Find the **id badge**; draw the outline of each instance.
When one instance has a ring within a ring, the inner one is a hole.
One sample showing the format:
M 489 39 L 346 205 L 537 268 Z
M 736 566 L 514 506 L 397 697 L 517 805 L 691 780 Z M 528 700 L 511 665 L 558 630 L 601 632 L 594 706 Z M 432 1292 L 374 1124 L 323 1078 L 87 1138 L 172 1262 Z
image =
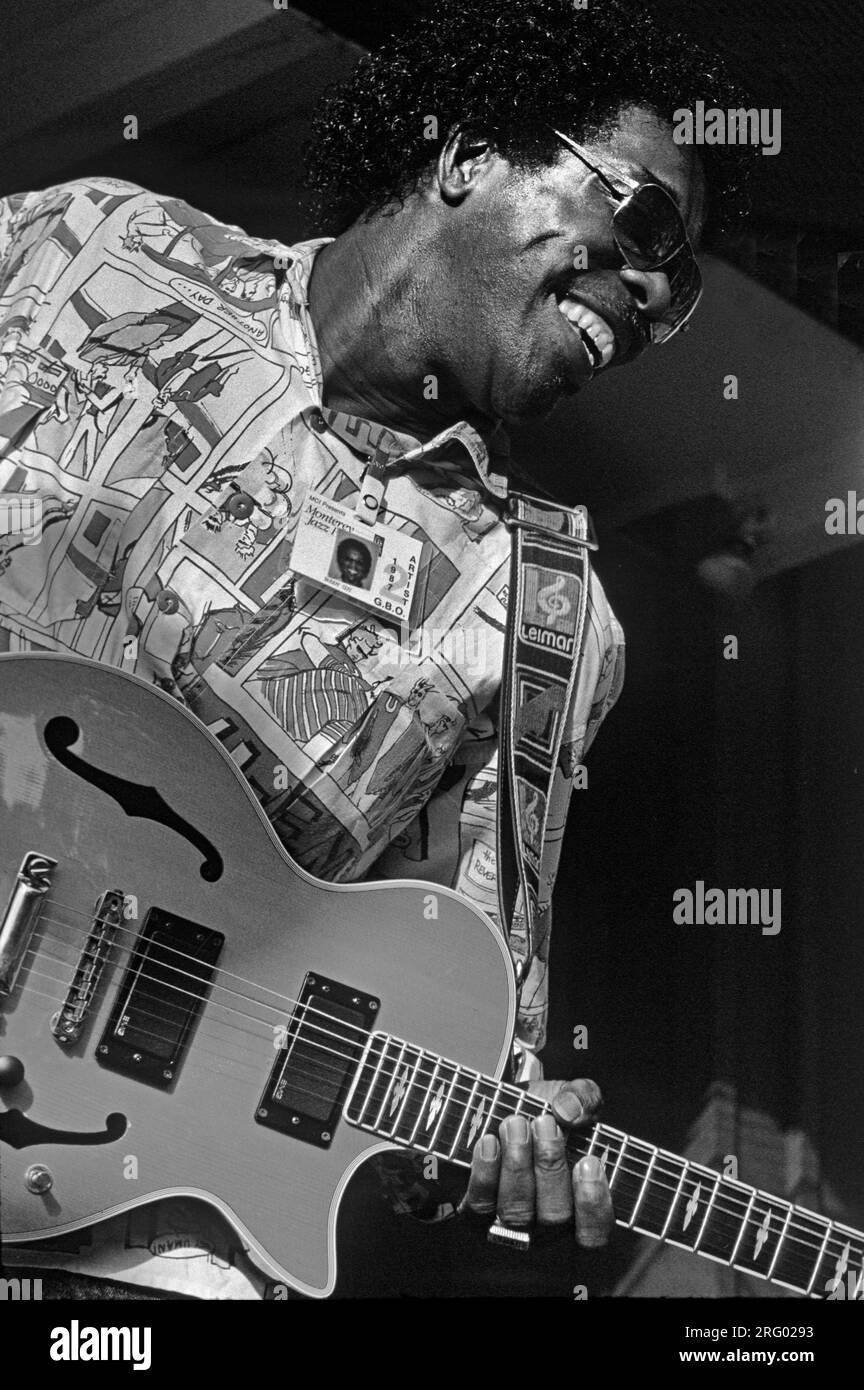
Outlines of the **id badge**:
M 300 517 L 290 561 L 291 569 L 321 587 L 337 593 L 370 610 L 403 622 L 409 620 L 422 551 L 422 542 L 382 523 L 369 524 L 360 520 L 353 510 L 322 494 L 313 492 L 309 495 Z

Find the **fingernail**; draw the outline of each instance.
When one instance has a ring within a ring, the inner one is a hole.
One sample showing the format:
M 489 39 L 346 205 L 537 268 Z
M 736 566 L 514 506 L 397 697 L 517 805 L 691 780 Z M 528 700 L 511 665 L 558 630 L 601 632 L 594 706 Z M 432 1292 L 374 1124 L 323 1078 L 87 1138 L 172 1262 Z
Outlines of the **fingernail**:
M 537 1138 L 544 1140 L 555 1140 L 561 1138 L 561 1133 L 555 1119 L 554 1115 L 548 1112 L 544 1112 L 541 1116 L 537 1117 L 534 1121 L 534 1127 Z
M 511 1143 L 524 1144 L 528 1142 L 530 1135 L 528 1123 L 524 1116 L 520 1115 L 515 1115 L 510 1117 L 506 1120 L 507 1130 L 507 1137 Z
M 588 1155 L 579 1160 L 577 1177 L 581 1180 L 590 1181 L 596 1181 L 602 1177 L 603 1167 L 599 1159 L 594 1155 Z
M 584 1107 L 578 1096 L 573 1091 L 564 1091 L 555 1097 L 552 1103 L 555 1110 L 566 1123 L 572 1123 L 578 1120 L 584 1113 Z
M 482 1137 L 480 1144 L 480 1152 L 481 1158 L 485 1161 L 494 1161 L 498 1156 L 499 1147 L 497 1137 L 492 1134 L 488 1134 Z

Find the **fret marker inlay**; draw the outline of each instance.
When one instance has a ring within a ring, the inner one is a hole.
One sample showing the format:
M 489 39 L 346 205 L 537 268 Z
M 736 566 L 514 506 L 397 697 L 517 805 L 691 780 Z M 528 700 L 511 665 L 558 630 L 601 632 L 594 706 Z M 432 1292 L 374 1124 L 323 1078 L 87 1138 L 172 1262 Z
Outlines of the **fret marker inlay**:
M 754 1259 L 758 1259 L 763 1245 L 767 1240 L 770 1233 L 771 1212 L 766 1212 L 756 1234 L 755 1241 Z
M 485 1110 L 485 1099 L 482 1099 L 473 1117 L 469 1130 L 467 1143 L 470 1148 L 473 1144 L 477 1134 L 482 1127 Z
M 639 1233 L 720 1262 L 744 1275 L 757 1277 L 807 1297 L 864 1300 L 864 1233 L 841 1227 L 826 1218 L 720 1174 L 605 1125 L 595 1124 L 586 1151 L 598 1158 L 616 1197 L 616 1223 Z M 387 1140 L 470 1168 L 471 1152 L 481 1135 L 495 1131 L 504 1118 L 523 1113 L 528 1120 L 536 1113 L 526 1092 L 385 1034 L 372 1034 L 366 1043 L 342 1111 L 347 1121 Z M 574 1162 L 586 1155 L 585 1145 L 572 1145 Z
M 410 1067 L 406 1065 L 394 1089 L 389 1108 L 389 1114 L 392 1115 L 397 1108 L 408 1087 L 408 1081 L 410 1074 Z
M 686 1231 L 691 1221 L 698 1211 L 700 1197 L 701 1195 L 701 1182 L 697 1184 L 688 1202 L 686 1209 L 686 1214 L 682 1224 L 682 1231 Z
M 427 1131 L 431 1128 L 442 1105 L 446 1087 L 443 1080 L 435 1093 L 431 1101 L 425 1127 Z

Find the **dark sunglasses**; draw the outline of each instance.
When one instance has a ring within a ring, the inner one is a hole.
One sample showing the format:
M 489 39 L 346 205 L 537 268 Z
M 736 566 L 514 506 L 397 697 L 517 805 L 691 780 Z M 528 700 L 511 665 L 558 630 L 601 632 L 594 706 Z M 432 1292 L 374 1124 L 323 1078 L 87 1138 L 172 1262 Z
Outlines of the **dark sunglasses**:
M 574 140 L 555 129 L 554 134 L 593 172 L 618 204 L 612 218 L 613 237 L 624 260 L 631 268 L 645 272 L 657 271 L 666 274 L 670 288 L 670 305 L 662 320 L 650 323 L 652 343 L 666 342 L 686 324 L 696 310 L 703 291 L 702 277 L 678 206 L 666 190 L 656 183 L 640 183 L 616 169 L 606 166 L 617 182 L 631 191 L 623 193 Z

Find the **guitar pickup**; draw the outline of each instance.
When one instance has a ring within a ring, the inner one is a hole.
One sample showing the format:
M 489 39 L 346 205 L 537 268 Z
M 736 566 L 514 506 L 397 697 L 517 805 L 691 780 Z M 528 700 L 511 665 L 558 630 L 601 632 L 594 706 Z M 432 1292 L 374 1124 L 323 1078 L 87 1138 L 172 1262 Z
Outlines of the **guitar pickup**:
M 256 1122 L 318 1147 L 329 1148 L 348 1086 L 366 1044 L 372 1019 L 380 1006 L 380 1000 L 324 976 L 307 974 L 296 1007 L 288 1022 L 280 1027 L 275 1040 L 279 1051 L 255 1114 Z
M 97 901 L 92 925 L 61 1009 L 54 1014 L 51 1020 L 51 1031 L 58 1043 L 65 1047 L 71 1046 L 79 1038 L 94 1001 L 114 940 L 117 929 L 123 919 L 124 895 L 117 890 L 108 890 Z
M 99 1065 L 166 1090 L 173 1083 L 196 1021 L 207 998 L 225 937 L 220 933 L 155 907 L 149 910 L 134 947 L 110 1017 L 95 1052 Z

